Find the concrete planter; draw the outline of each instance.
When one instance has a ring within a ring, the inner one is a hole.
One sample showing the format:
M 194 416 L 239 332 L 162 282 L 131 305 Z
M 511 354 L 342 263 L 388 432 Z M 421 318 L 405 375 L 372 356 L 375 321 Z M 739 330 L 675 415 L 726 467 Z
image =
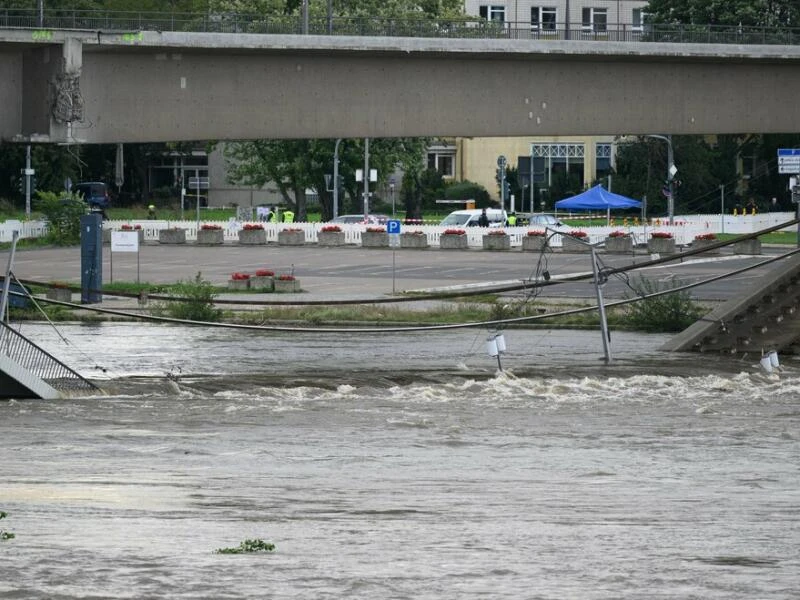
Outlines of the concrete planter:
M 579 241 L 572 237 L 565 234 L 562 238 L 562 252 L 567 253 L 588 253 L 592 251 L 588 245 L 588 237 L 580 239 L 583 241 Z
M 262 245 L 266 244 L 266 231 L 262 229 L 241 229 L 238 233 L 238 243 L 242 245 Z
M 510 250 L 510 237 L 506 234 L 487 234 L 482 236 L 482 246 L 484 250 Z
M 540 251 L 546 247 L 547 247 L 547 237 L 543 235 L 527 235 L 522 238 L 522 251 Z
M 159 243 L 164 244 L 186 244 L 186 231 L 183 229 L 163 229 L 159 231 Z
M 341 246 L 345 245 L 345 232 L 341 231 L 321 231 L 317 233 L 318 245 L 330 247 L 331 246 Z
M 376 232 L 364 231 L 361 236 L 362 247 L 369 247 L 373 248 L 384 247 L 389 247 L 389 240 L 388 233 L 384 231 L 380 232 Z
M 197 233 L 197 245 L 221 245 L 224 241 L 224 231 L 221 229 L 216 230 L 212 229 L 200 229 Z
M 647 248 L 650 253 L 661 254 L 674 254 L 676 251 L 676 244 L 674 238 L 650 238 L 647 243 Z
M 611 253 L 629 254 L 633 252 L 633 244 L 631 236 L 616 236 L 614 237 L 607 237 L 605 240 L 605 246 L 606 252 Z
M 696 239 L 692 241 L 691 248 L 692 250 L 705 249 L 714 244 L 718 243 L 720 240 Z M 716 249 L 711 251 L 706 251 L 706 254 L 718 254 L 721 249 Z
M 250 290 L 257 290 L 265 292 L 270 292 L 274 290 L 274 276 L 263 276 L 255 275 L 250 278 Z
M 400 234 L 400 247 L 403 248 L 424 249 L 429 247 L 427 235 L 423 233 L 418 234 L 409 232 Z
M 72 298 L 72 294 L 71 290 L 64 288 L 49 288 L 46 292 L 46 298 L 49 299 L 64 302 L 71 302 Z
M 298 279 L 288 280 L 284 280 L 276 278 L 274 281 L 274 291 L 278 293 L 287 293 L 300 292 L 301 290 L 300 283 Z
M 762 247 L 760 239 L 750 239 L 737 242 L 733 245 L 733 250 L 734 254 L 749 255 L 760 255 L 762 252 Z
M 442 234 L 440 237 L 440 249 L 468 249 L 468 240 L 466 234 Z
M 228 281 L 228 289 L 236 291 L 242 291 L 250 289 L 250 279 L 232 279 Z
M 103 229 L 102 232 L 102 243 L 105 244 L 110 244 L 111 240 L 111 229 Z
M 278 234 L 278 244 L 282 246 L 301 246 L 305 244 L 305 232 L 302 230 L 292 231 L 294 230 L 281 230 Z

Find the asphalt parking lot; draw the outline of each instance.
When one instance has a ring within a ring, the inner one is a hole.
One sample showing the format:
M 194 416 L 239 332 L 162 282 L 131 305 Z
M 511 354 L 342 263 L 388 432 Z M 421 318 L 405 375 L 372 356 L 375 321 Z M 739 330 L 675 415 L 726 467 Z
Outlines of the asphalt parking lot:
M 166 283 L 193 279 L 197 273 L 214 284 L 225 285 L 233 272 L 254 272 L 258 269 L 272 269 L 276 274 L 291 273 L 299 279 L 303 290 L 298 299 L 322 301 L 329 300 L 367 299 L 413 291 L 475 289 L 520 282 L 547 271 L 552 280 L 575 274 L 592 272 L 589 254 L 531 253 L 518 251 L 498 252 L 478 250 L 442 250 L 435 248 L 420 250 L 365 249 L 353 246 L 332 248 L 309 245 L 303 247 L 226 245 L 219 247 L 142 244 L 139 253 L 110 253 L 108 245 L 103 248 L 103 281 L 134 281 Z M 631 274 L 632 279 L 641 276 L 666 284 L 671 281 L 693 282 L 753 265 L 790 248 L 766 248 L 761 256 L 739 256 L 725 253 L 712 257 L 688 257 Z M 80 247 L 23 249 L 17 251 L 13 271 L 18 278 L 43 282 L 61 281 L 79 285 L 81 276 Z M 724 300 L 758 280 L 768 267 L 761 267 L 709 285 L 695 288 L 692 293 L 699 300 Z M 594 287 L 590 281 L 549 286 L 542 291 L 542 297 L 565 298 L 594 298 Z M 643 253 L 634 256 L 599 254 L 602 264 L 612 268 L 649 261 L 651 256 Z M 623 278 L 612 277 L 604 290 L 606 298 L 623 297 L 628 288 Z

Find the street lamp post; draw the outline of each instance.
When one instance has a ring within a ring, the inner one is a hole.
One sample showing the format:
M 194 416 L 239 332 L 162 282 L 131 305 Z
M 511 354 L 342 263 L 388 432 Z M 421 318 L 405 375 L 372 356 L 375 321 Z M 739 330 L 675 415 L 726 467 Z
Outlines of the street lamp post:
M 677 172 L 674 163 L 674 156 L 671 135 L 667 135 L 647 134 L 645 137 L 660 139 L 665 141 L 668 147 L 667 168 L 668 205 L 668 213 L 669 225 L 674 225 L 674 177 Z
M 391 198 L 392 208 L 392 217 L 394 218 L 396 213 L 395 206 L 395 181 L 393 176 L 389 181 L 389 185 Z
M 339 180 L 339 175 L 338 171 L 339 163 L 339 146 L 342 140 L 341 138 L 337 138 L 335 143 L 334 156 L 333 181 L 333 203 L 332 218 L 336 218 L 338 215 L 338 202 Z

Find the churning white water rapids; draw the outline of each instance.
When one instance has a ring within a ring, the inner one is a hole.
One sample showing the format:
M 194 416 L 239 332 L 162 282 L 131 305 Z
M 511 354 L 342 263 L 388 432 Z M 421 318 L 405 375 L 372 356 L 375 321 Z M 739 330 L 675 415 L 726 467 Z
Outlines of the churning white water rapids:
M 22 331 L 104 388 L 102 395 L 56 401 L 0 400 L 0 510 L 9 513 L 0 526 L 17 537 L 0 543 L 0 599 L 234 598 L 375 599 L 509 598 L 532 599 L 794 599 L 800 587 L 800 363 L 782 356 L 782 371 L 768 375 L 758 369 L 758 356 L 715 357 L 657 352 L 667 337 L 613 333 L 614 363 L 603 365 L 601 340 L 597 331 L 507 330 L 502 374 L 485 351 L 486 331 L 371 335 L 290 335 L 109 323 L 58 326 L 70 343 L 66 346 L 48 326 L 23 324 Z M 275 553 L 231 555 L 214 553 L 250 537 L 275 543 Z

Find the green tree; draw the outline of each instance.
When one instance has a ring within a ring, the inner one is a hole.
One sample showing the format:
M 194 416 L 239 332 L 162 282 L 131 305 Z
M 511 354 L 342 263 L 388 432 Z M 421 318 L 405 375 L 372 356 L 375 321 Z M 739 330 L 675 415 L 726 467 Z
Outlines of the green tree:
M 305 189 L 312 188 L 318 192 L 322 206 L 323 219 L 328 220 L 332 215 L 332 193 L 327 190 L 325 175 L 332 175 L 335 140 L 258 140 L 232 143 L 225 146 L 224 153 L 228 167 L 228 178 L 230 182 L 261 187 L 269 183 L 276 186 L 285 205 L 294 208 L 298 220 L 306 220 L 307 214 Z M 427 138 L 388 138 L 370 140 L 370 152 L 369 167 L 378 171 L 378 182 L 370 187 L 376 189 L 382 187 L 398 166 L 404 170 L 422 162 L 423 154 L 428 142 Z M 341 208 L 349 204 L 349 210 L 356 213 L 363 211 L 363 183 L 356 181 L 356 170 L 364 167 L 364 139 L 347 139 L 340 142 L 339 171 L 349 203 L 340 198 Z
M 73 245 L 80 242 L 80 217 L 87 212 L 87 205 L 81 198 L 73 194 L 64 194 L 58 195 L 52 192 L 38 192 L 33 206 L 43 214 L 45 219 L 48 223 L 48 229 L 47 240 L 56 245 Z
M 645 10 L 653 23 L 734 25 L 775 27 L 780 26 L 795 26 L 800 20 L 800 6 L 796 0 L 651 0 Z

